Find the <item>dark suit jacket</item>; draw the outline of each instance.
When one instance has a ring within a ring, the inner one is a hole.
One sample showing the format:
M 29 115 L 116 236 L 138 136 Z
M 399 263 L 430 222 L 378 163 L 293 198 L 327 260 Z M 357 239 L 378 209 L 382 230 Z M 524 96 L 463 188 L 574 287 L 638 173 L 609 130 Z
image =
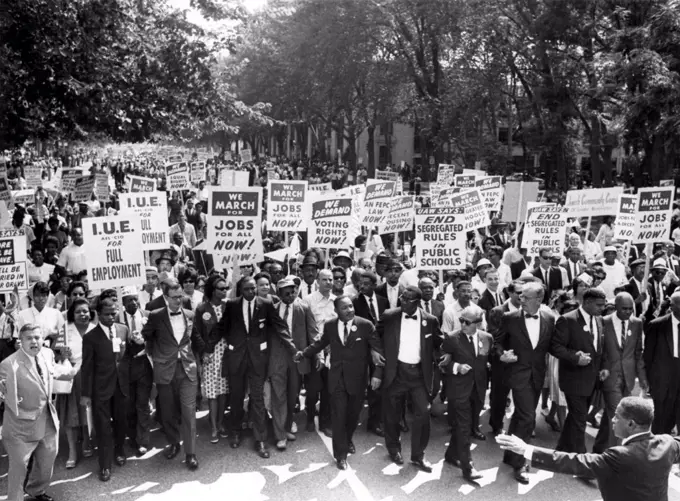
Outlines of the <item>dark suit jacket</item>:
M 625 382 L 627 388 L 630 392 L 634 388 L 636 376 L 640 379 L 641 383 L 646 383 L 646 375 L 642 355 L 643 347 L 642 340 L 643 336 L 642 321 L 632 316 L 628 322 L 626 343 L 622 348 L 618 342 L 613 322 L 622 322 L 614 313 L 603 318 L 604 340 L 604 357 L 603 369 L 609 370 L 609 376 L 602 384 L 603 391 L 610 391 L 614 388 L 617 379 L 620 375 Z
M 150 312 L 157 309 L 166 308 L 167 304 L 163 295 L 162 295 L 149 302 L 145 306 L 145 310 Z M 192 306 L 190 300 L 186 297 L 182 297 L 182 308 L 193 312 Z
M 551 266 L 548 273 L 548 284 L 545 284 L 542 268 L 538 267 L 532 271 L 532 275 L 540 279 L 546 289 L 543 300 L 543 304 L 548 304 L 550 300 L 553 291 L 556 290 L 563 289 L 564 285 L 562 282 L 562 273 L 560 268 Z
M 113 397 L 117 384 L 125 396 L 127 396 L 127 377 L 123 376 L 120 365 L 124 355 L 129 331 L 124 325 L 114 323 L 113 327 L 117 338 L 120 339 L 120 351 L 114 354 L 113 343 L 99 324 L 83 336 L 83 359 L 81 368 L 82 384 L 82 395 L 96 400 L 107 400 Z
M 433 298 L 430 301 L 430 314 L 436 317 L 441 326 L 444 311 L 446 307 L 443 302 Z M 421 308 L 427 312 L 425 309 L 423 301 L 421 301 Z
M 635 301 L 637 300 L 641 293 L 634 278 L 631 278 L 627 284 L 622 288 L 631 295 Z M 635 309 L 635 316 L 640 317 L 646 313 L 643 309 L 643 302 L 636 302 Z M 648 297 L 651 297 L 651 291 L 648 285 L 647 291 Z M 651 307 L 651 301 L 650 304 Z
M 376 327 L 378 336 L 382 339 L 385 359 L 384 376 L 382 387 L 385 391 L 390 386 L 396 377 L 401 328 L 402 312 L 401 308 L 385 310 Z M 420 354 L 424 380 L 428 393 L 432 392 L 433 361 L 437 359 L 437 353 L 442 341 L 439 323 L 435 317 L 426 313 L 421 307 L 419 309 L 421 319 L 420 324 L 421 345 Z
M 569 259 L 568 262 L 559 266 L 565 270 L 568 280 L 568 284 L 563 284 L 565 288 L 570 287 L 574 279 L 579 275 L 585 270 L 585 265 L 580 262 L 576 263 L 576 275 L 573 274 L 571 270 L 571 266 L 569 266 Z
M 579 310 L 574 310 L 558 318 L 555 327 L 555 333 L 552 340 L 552 354 L 560 360 L 559 367 L 559 385 L 564 393 L 579 396 L 591 396 L 599 379 L 599 372 L 605 364 L 603 357 L 607 353 L 603 350 L 604 340 L 602 318 L 597 316 L 593 322 L 597 324 L 598 336 L 597 351 L 593 345 L 593 334 L 583 328 L 589 328 Z M 581 351 L 590 355 L 591 363 L 585 366 L 579 366 L 576 351 Z
M 374 293 L 385 298 L 386 299 L 388 298 L 387 293 L 387 282 L 385 282 L 375 288 Z M 397 308 L 401 307 L 401 303 L 399 298 L 396 306 Z M 399 286 L 399 293 L 403 292 L 403 287 Z M 387 308 L 389 309 L 389 299 Z
M 147 355 L 145 343 L 140 345 L 128 338 L 124 355 L 121 361 L 119 369 L 126 385 L 130 382 L 134 382 L 146 377 L 152 377 L 152 369 L 151 364 Z M 128 322 L 123 308 L 119 313 L 119 319 L 121 324 L 126 326 L 131 331 L 131 327 Z M 143 319 L 148 319 L 148 312 L 144 310 L 139 310 Z M 141 332 L 143 324 L 134 326 Z
M 366 298 L 363 294 L 359 294 L 353 301 L 355 315 L 359 316 L 370 321 L 375 325 L 378 321 L 380 317 L 386 309 L 389 309 L 389 303 L 386 297 L 381 296 L 374 292 L 377 303 L 378 310 L 377 312 L 377 318 L 373 318 L 370 311 Z
M 508 305 L 508 300 L 500 306 L 495 307 L 488 311 L 486 315 L 487 319 L 487 331 L 493 336 L 495 341 L 497 342 L 499 338 L 501 331 L 502 323 L 504 314 L 510 312 L 510 308 Z
M 366 387 L 367 374 L 372 348 L 382 354 L 382 344 L 372 323 L 361 317 L 355 316 L 349 335 L 347 345 L 343 344 L 338 333 L 338 318 L 325 323 L 322 336 L 302 351 L 305 357 L 310 357 L 322 351 L 326 346 L 330 346 L 331 356 L 328 380 L 329 391 L 331 395 L 341 379 L 348 394 L 355 395 L 363 395 Z M 373 376 L 382 380 L 382 367 L 377 367 Z
M 546 366 L 546 354 L 550 351 L 551 343 L 555 327 L 555 317 L 547 311 L 539 310 L 540 323 L 539 338 L 536 348 L 533 348 L 525 323 L 524 312 L 520 310 L 504 313 L 502 317 L 499 334 L 496 338 L 496 350 L 499 357 L 503 351 L 513 350 L 518 359 L 515 363 L 505 363 L 505 378 L 509 387 L 515 390 L 522 390 L 531 387 L 535 390 L 541 390 L 545 378 Z
M 297 352 L 287 325 L 275 309 L 271 300 L 255 297 L 253 308 L 252 321 L 247 332 L 243 313 L 242 296 L 227 301 L 225 313 L 220 321 L 215 327 L 215 335 L 226 338 L 228 344 L 223 360 L 223 376 L 241 374 L 250 368 L 262 377 L 266 377 L 269 358 L 270 343 L 272 336 L 278 336 L 288 352 L 288 356 L 292 357 Z
M 672 465 L 680 460 L 680 439 L 665 435 L 654 435 L 650 433 L 635 437 L 625 445 L 612 447 L 600 454 L 580 454 L 559 452 L 536 447 L 532 457 L 532 465 L 540 469 L 572 475 L 583 476 L 594 475 L 597 479 L 598 485 L 604 501 L 668 501 L 668 479 Z
M 179 361 L 188 377 L 192 382 L 197 380 L 197 366 L 194 353 L 202 353 L 205 346 L 203 339 L 197 335 L 193 328 L 194 313 L 189 310 L 181 309 L 186 328 L 179 344 L 174 336 L 168 308 L 164 307 L 153 311 L 149 315 L 148 320 L 141 332 L 146 342 L 147 351 L 150 355 L 153 362 L 154 383 L 159 384 L 170 384 L 174 376 L 176 365 Z
M 474 388 L 480 401 L 484 402 L 488 379 L 487 362 L 493 347 L 493 337 L 488 333 L 478 329 L 478 352 L 477 356 L 466 334 L 460 331 L 444 335 L 441 351 L 452 355 L 452 360 L 445 368 L 444 372 L 448 378 L 447 389 L 450 395 L 455 395 L 454 400 L 469 400 Z M 468 365 L 473 368 L 466 374 L 453 374 L 455 363 Z
M 291 334 L 294 345 L 298 351 L 302 351 L 314 342 L 319 335 L 318 328 L 313 314 L 310 307 L 302 300 L 297 297 L 291 305 L 292 311 L 292 330 Z M 271 336 L 271 350 L 269 362 L 269 373 L 271 374 L 278 370 L 284 370 L 290 366 L 290 364 L 296 365 L 296 369 L 300 375 L 304 375 L 310 373 L 314 366 L 313 362 L 306 358 L 296 364 L 293 362 L 292 358 L 288 353 L 286 346 L 278 336 Z M 278 312 L 281 304 L 279 301 L 275 307 Z M 323 361 L 323 352 L 318 356 Z
M 505 295 L 502 290 L 498 289 L 498 293 L 501 299 L 501 303 L 497 305 L 495 301 L 494 297 L 490 291 L 486 289 L 480 298 L 478 305 L 481 308 L 486 312 L 487 312 L 494 308 L 503 304 L 505 300 Z
M 527 264 L 524 258 L 516 262 L 511 263 L 510 267 L 511 271 L 511 276 L 513 280 L 516 280 L 521 274 L 524 270 L 531 267 L 531 264 Z
M 654 398 L 663 398 L 668 391 L 671 381 L 671 368 L 674 363 L 673 354 L 672 323 L 672 313 L 656 319 L 655 319 L 648 324 L 645 335 L 643 356 L 646 373 L 650 387 L 650 392 Z

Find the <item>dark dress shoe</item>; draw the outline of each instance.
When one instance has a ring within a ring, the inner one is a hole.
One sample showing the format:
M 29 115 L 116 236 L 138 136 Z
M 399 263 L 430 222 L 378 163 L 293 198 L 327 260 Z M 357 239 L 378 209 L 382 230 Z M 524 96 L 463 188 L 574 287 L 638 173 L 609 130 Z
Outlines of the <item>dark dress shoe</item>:
M 394 463 L 398 465 L 402 465 L 404 464 L 404 460 L 402 455 L 401 452 L 397 451 L 398 452 L 390 453 L 390 458 Z
M 270 454 L 268 449 L 267 448 L 265 443 L 260 441 L 261 442 L 256 442 L 255 449 L 258 455 L 262 458 L 266 459 L 270 457 Z
M 320 430 L 326 437 L 331 438 L 332 438 L 333 434 L 331 428 L 327 427 L 324 427 Z
M 547 415 L 544 418 L 546 422 L 554 432 L 561 432 L 561 427 L 554 417 Z
M 340 470 L 347 470 L 348 466 L 346 459 L 337 459 L 336 462 L 337 468 Z
M 111 476 L 111 472 L 110 469 L 105 468 L 100 471 L 99 478 L 102 482 L 106 482 L 110 480 Z
M 473 481 L 483 478 L 483 475 L 477 471 L 474 467 L 475 466 L 471 466 L 470 468 L 463 471 L 463 478 L 469 481 L 475 482 Z
M 407 433 L 409 430 L 410 429 L 407 423 L 405 421 L 400 423 L 400 428 L 401 432 Z
M 194 471 L 198 469 L 199 464 L 197 458 L 195 454 L 187 454 L 186 457 L 186 465 L 189 470 Z
M 126 464 L 126 456 L 119 453 L 117 453 L 114 458 L 115 462 L 117 465 L 122 467 L 123 466 Z
M 54 499 L 50 496 L 44 493 L 32 497 L 33 500 L 40 501 L 54 501 Z
M 529 484 L 528 469 L 525 465 L 523 467 L 515 469 L 514 472 L 514 477 L 519 483 L 524 484 Z
M 351 440 L 348 445 L 348 452 L 351 454 L 356 454 L 356 450 L 355 446 Z
M 368 431 L 371 431 L 376 435 L 380 437 L 384 437 L 385 436 L 384 429 L 381 427 L 383 426 L 377 426 Z
M 599 429 L 600 425 L 600 424 L 597 420 L 596 416 L 592 415 L 589 415 L 586 420 L 593 428 Z
M 238 433 L 236 433 L 231 437 L 230 444 L 232 448 L 237 448 L 240 446 L 241 440 L 241 435 Z
M 486 439 L 486 436 L 481 432 L 478 430 L 476 430 L 471 433 L 471 437 L 478 440 L 483 441 L 487 440 Z
M 426 473 L 431 473 L 432 471 L 432 465 L 426 459 L 422 458 L 418 459 L 411 459 L 411 463 L 421 470 L 422 471 Z
M 447 463 L 453 466 L 458 468 L 462 468 L 461 462 L 457 459 L 444 457 L 444 461 Z
M 178 443 L 170 445 L 166 450 L 165 455 L 165 457 L 169 460 L 173 459 L 179 454 L 180 450 L 180 445 L 181 444 Z

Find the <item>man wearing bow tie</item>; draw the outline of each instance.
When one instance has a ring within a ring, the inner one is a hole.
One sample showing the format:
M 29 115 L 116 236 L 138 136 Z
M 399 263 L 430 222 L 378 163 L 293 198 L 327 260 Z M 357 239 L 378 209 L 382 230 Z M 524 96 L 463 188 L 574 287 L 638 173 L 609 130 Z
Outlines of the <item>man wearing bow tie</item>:
M 167 459 L 174 459 L 180 451 L 180 436 L 183 443 L 186 456 L 186 465 L 191 471 L 198 469 L 198 461 L 195 454 L 196 420 L 197 367 L 194 353 L 203 353 L 205 343 L 193 326 L 193 312 L 181 308 L 183 293 L 180 285 L 175 279 L 167 279 L 164 297 L 166 307 L 157 309 L 151 312 L 141 332 L 153 362 L 154 381 L 158 389 L 163 431 L 170 444 L 165 453 Z M 180 415 L 176 414 L 180 408 Z
M 401 306 L 386 311 L 377 324 L 377 332 L 383 343 L 385 362 L 383 384 L 383 398 L 386 446 L 391 459 L 395 463 L 401 465 L 404 461 L 401 453 L 400 432 L 400 419 L 405 396 L 410 395 L 413 405 L 414 418 L 411 431 L 411 462 L 421 470 L 429 473 L 433 468 L 423 455 L 429 441 L 430 429 L 430 408 L 429 399 L 432 389 L 433 360 L 437 358 L 438 350 L 442 340 L 438 321 L 419 307 L 422 296 L 421 291 L 416 287 L 408 286 L 401 294 L 399 298 Z
M 605 408 L 593 449 L 593 453 L 601 453 L 608 448 L 617 445 L 613 427 L 611 423 L 618 405 L 622 398 L 630 395 L 635 385 L 636 376 L 643 390 L 647 388 L 647 381 L 642 354 L 643 349 L 642 340 L 642 322 L 633 316 L 635 304 L 631 295 L 626 292 L 620 292 L 615 298 L 616 312 L 603 318 L 603 356 L 604 362 L 603 369 L 608 371 L 609 375 L 604 381 L 602 387 L 605 404 Z
M 550 312 L 540 309 L 544 294 L 544 286 L 537 282 L 530 282 L 523 285 L 520 299 L 521 309 L 505 313 L 500 324 L 500 331 L 496 340 L 496 350 L 500 360 L 505 366 L 505 379 L 512 390 L 515 409 L 511 419 L 508 433 L 529 442 L 535 426 L 536 409 L 545 377 L 546 369 L 546 355 L 550 350 L 556 320 Z M 522 456 L 506 451 L 503 461 L 513 467 L 515 479 L 520 483 L 529 484 L 528 467 L 525 460 Z
M 567 400 L 568 414 L 555 450 L 567 452 L 586 453 L 585 440 L 586 420 L 592 397 L 597 381 L 606 379 L 607 371 L 603 370 L 603 328 L 601 315 L 606 303 L 605 293 L 599 289 L 591 289 L 585 292 L 581 307 L 560 317 L 557 321 L 551 347 L 552 354 L 559 359 L 559 385 Z

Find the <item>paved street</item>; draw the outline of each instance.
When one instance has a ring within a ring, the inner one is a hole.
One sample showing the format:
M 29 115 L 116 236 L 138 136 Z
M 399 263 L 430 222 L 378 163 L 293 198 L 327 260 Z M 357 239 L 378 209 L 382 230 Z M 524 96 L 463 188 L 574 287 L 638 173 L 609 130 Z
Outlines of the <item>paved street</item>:
M 219 500 L 239 501 L 278 500 L 305 501 L 367 501 L 424 499 L 429 500 L 457 499 L 482 500 L 502 499 L 507 500 L 594 501 L 602 499 L 594 483 L 590 485 L 568 476 L 533 470 L 531 485 L 521 486 L 512 477 L 510 468 L 500 462 L 501 452 L 493 441 L 478 442 L 472 454 L 477 467 L 485 476 L 477 487 L 462 480 L 460 471 L 442 462 L 448 438 L 443 406 L 437 402 L 431 440 L 426 455 L 435 467 L 433 474 L 423 474 L 407 463 L 400 468 L 390 462 L 382 440 L 361 429 L 355 438 L 357 454 L 349 458 L 350 471 L 342 472 L 336 469 L 331 453 L 330 439 L 320 434 L 301 431 L 284 454 L 273 449 L 270 460 L 259 459 L 251 448 L 252 438 L 246 439 L 240 449 L 232 450 L 225 439 L 215 446 L 208 443 L 209 429 L 206 412 L 200 412 L 198 424 L 198 445 L 199 471 L 192 473 L 184 468 L 182 455 L 171 461 L 166 460 L 161 453 L 165 443 L 160 431 L 153 432 L 153 449 L 143 458 L 131 457 L 123 468 L 114 467 L 110 483 L 101 483 L 96 476 L 97 458 L 81 460 L 75 470 L 64 470 L 65 459 L 63 455 L 58 458 L 52 486 L 48 492 L 58 501 L 85 501 L 103 497 L 120 501 Z M 555 444 L 557 437 L 539 416 L 536 444 L 551 446 Z M 669 499 L 680 501 L 680 478 L 672 476 L 670 480 Z M 0 459 L 0 492 L 6 492 L 7 457 Z M 407 461 L 411 450 L 408 433 L 403 446 L 404 457 Z M 304 424 L 304 413 L 299 413 L 297 422 Z M 596 430 L 589 428 L 590 440 Z

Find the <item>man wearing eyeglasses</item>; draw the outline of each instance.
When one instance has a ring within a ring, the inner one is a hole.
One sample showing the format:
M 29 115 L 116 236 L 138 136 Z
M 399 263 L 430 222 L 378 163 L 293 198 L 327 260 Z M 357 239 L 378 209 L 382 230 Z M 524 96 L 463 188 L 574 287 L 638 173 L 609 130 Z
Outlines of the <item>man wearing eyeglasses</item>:
M 532 273 L 535 277 L 539 278 L 544 285 L 546 290 L 543 299 L 543 303 L 547 305 L 553 291 L 565 288 L 562 282 L 562 273 L 560 269 L 552 266 L 552 262 L 553 254 L 551 249 L 546 247 L 539 250 L 539 267 L 535 269 Z
M 414 416 L 411 433 L 411 462 L 421 470 L 427 473 L 432 472 L 432 466 L 423 455 L 429 441 L 430 429 L 430 408 L 429 399 L 432 389 L 433 361 L 437 356 L 442 339 L 438 320 L 419 307 L 423 295 L 417 287 L 408 286 L 400 296 L 400 307 L 388 310 L 382 316 L 377 325 L 377 333 L 383 342 L 385 363 L 383 385 L 383 398 L 386 446 L 391 460 L 400 466 L 404 461 L 401 453 L 400 430 L 400 419 L 405 396 L 410 395 L 413 405 Z
M 493 337 L 488 333 L 478 329 L 484 312 L 477 305 L 470 305 L 463 310 L 460 317 L 461 330 L 445 335 L 442 345 L 442 351 L 451 355 L 451 361 L 442 368 L 447 380 L 448 413 L 452 423 L 452 432 L 448 448 L 445 454 L 445 461 L 461 468 L 465 479 L 473 482 L 483 477 L 472 464 L 470 449 L 471 433 L 476 438 L 484 440 L 485 436 L 478 429 L 479 417 L 484 401 L 487 384 L 487 367 L 488 357 L 493 345 Z
M 523 286 L 520 298 L 521 309 L 505 313 L 500 324 L 500 332 L 496 339 L 496 350 L 501 362 L 505 364 L 505 375 L 508 386 L 512 389 L 515 408 L 510 424 L 508 433 L 528 442 L 535 427 L 536 410 L 546 373 L 546 355 L 551 349 L 551 342 L 555 326 L 555 319 L 551 312 L 540 308 L 545 294 L 543 285 L 537 282 L 528 282 Z M 507 450 L 502 461 L 513 467 L 515 479 L 520 483 L 529 484 L 528 472 L 529 468 L 523 456 Z

